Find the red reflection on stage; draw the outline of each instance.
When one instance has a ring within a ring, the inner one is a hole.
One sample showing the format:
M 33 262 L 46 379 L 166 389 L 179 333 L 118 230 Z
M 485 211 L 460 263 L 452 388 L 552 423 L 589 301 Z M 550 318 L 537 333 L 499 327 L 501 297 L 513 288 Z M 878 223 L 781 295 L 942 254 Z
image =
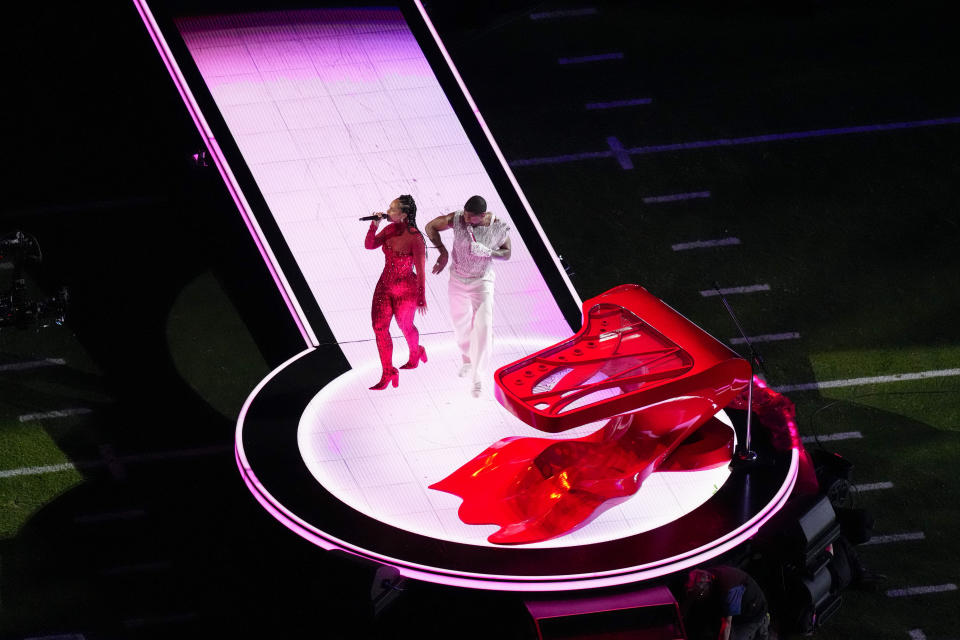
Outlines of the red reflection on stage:
M 689 470 L 707 468 L 728 463 L 732 452 L 733 431 L 712 417 L 746 387 L 751 373 L 748 363 L 639 286 L 625 284 L 583 303 L 584 326 L 574 337 L 499 369 L 495 374 L 497 398 L 508 410 L 535 428 L 552 433 L 607 419 L 606 425 L 586 437 L 560 441 L 544 438 L 509 438 L 499 441 L 432 488 L 463 497 L 458 516 L 467 524 L 497 524 L 502 528 L 487 539 L 500 544 L 531 543 L 551 538 L 587 523 L 605 502 L 634 494 L 646 478 L 656 470 Z
M 793 491 L 800 495 L 813 495 L 819 492 L 819 485 L 812 460 L 801 442 L 796 422 L 796 411 L 794 403 L 787 397 L 770 388 L 761 378 L 755 376 L 753 380 L 753 393 L 752 412 L 755 417 L 770 433 L 771 443 L 775 449 L 782 451 L 797 448 L 799 455 L 797 482 Z M 748 396 L 746 388 L 731 401 L 730 408 L 744 410 L 748 409 Z

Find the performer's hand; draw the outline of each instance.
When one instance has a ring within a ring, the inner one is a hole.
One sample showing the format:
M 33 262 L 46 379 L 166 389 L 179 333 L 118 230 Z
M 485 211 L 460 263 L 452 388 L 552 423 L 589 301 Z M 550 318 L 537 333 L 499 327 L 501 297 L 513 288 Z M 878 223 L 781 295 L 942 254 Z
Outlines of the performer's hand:
M 373 215 L 377 216 L 377 218 L 371 222 L 375 223 L 378 226 L 383 219 L 387 217 L 385 213 L 383 212 L 376 212 Z
M 491 257 L 493 251 L 488 247 L 478 242 L 475 241 L 470 244 L 470 250 L 473 255 L 481 257 Z
M 447 264 L 449 256 L 447 252 L 442 252 L 438 257 L 436 262 L 432 269 L 432 274 L 438 274 L 444 269 Z

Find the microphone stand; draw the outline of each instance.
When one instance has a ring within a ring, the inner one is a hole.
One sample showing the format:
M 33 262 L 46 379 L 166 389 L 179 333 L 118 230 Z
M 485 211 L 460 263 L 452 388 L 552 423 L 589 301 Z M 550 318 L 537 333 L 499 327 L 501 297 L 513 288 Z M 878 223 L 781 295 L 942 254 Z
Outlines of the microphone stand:
M 746 433 L 745 440 L 740 450 L 736 455 L 737 462 L 744 464 L 755 463 L 758 459 L 758 455 L 751 447 L 752 419 L 753 384 L 754 372 L 758 369 L 767 374 L 762 357 L 759 352 L 746 335 L 737 317 L 720 288 L 718 283 L 714 282 L 714 287 L 721 299 L 722 303 L 735 324 L 749 351 L 749 362 L 751 371 L 748 390 L 748 400 L 746 422 Z

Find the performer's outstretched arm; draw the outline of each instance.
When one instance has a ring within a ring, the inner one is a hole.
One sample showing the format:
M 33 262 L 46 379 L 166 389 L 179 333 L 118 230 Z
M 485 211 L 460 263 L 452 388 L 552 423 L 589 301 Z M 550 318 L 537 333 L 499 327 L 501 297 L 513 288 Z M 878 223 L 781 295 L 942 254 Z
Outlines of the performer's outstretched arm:
M 439 254 L 438 258 L 431 272 L 438 275 L 445 267 L 448 261 L 448 252 L 441 239 L 439 232 L 452 228 L 454 213 L 450 213 L 435 218 L 426 224 L 425 229 L 425 234 L 438 250 Z

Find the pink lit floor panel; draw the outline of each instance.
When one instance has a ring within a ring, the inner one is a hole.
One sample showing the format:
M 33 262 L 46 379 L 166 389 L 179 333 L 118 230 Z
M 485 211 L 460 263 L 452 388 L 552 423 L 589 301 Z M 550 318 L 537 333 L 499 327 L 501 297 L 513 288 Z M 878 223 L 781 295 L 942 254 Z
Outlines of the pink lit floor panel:
M 500 527 L 493 525 L 466 525 L 456 516 L 461 500 L 456 496 L 429 488 L 499 439 L 514 436 L 544 437 L 544 433 L 531 428 L 499 405 L 488 388 L 480 398 L 471 397 L 469 381 L 456 377 L 460 354 L 447 336 L 424 341 L 431 361 L 413 371 L 401 371 L 400 386 L 375 393 L 367 388 L 380 377 L 379 364 L 370 352 L 371 345 L 355 346 L 359 358 L 368 362 L 354 368 L 320 389 L 301 416 L 298 432 L 299 447 L 306 465 L 317 481 L 347 505 L 387 524 L 432 538 L 470 544 L 493 546 L 486 538 Z M 539 548 L 588 544 L 629 536 L 665 525 L 706 502 L 730 475 L 727 466 L 702 471 L 654 473 L 634 496 L 604 511 L 581 528 L 550 540 L 525 546 Z M 551 345 L 549 340 L 510 338 L 498 340 L 494 364 L 495 368 Z M 585 436 L 601 426 L 592 423 L 554 436 L 557 440 Z M 394 360 L 403 362 L 406 351 L 398 342 Z
M 399 9 L 377 9 L 334 9 L 183 18 L 176 21 L 179 31 L 280 232 L 338 344 L 373 338 L 369 317 L 371 295 L 384 265 L 382 253 L 363 249 L 367 224 L 357 218 L 385 209 L 399 194 L 411 194 L 417 202 L 417 224 L 420 229 L 434 217 L 458 210 L 474 193 L 485 197 L 489 210 L 515 228 L 512 218 Z M 513 232 L 511 260 L 497 264 L 497 326 L 520 328 L 535 326 L 560 340 L 569 330 L 522 237 Z M 446 272 L 436 276 L 427 271 L 426 296 L 431 312 L 417 323 L 423 333 L 450 331 Z M 439 253 L 429 248 L 426 259 L 429 270 Z M 314 344 L 319 343 L 306 317 L 302 317 Z M 362 353 L 352 364 L 362 364 L 370 354 Z M 296 303 L 297 295 L 289 289 L 286 294 Z M 274 260 L 274 268 L 283 275 L 283 268 Z

